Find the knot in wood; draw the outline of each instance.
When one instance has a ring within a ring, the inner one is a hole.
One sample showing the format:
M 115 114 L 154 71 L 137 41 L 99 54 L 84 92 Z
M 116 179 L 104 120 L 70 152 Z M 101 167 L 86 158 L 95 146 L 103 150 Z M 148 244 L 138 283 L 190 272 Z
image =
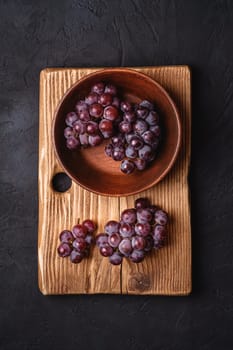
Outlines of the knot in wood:
M 149 278 L 150 277 L 141 273 L 134 273 L 129 280 L 128 284 L 129 286 L 129 290 L 134 291 L 138 291 L 142 292 L 147 290 L 150 289 L 151 285 L 151 283 Z

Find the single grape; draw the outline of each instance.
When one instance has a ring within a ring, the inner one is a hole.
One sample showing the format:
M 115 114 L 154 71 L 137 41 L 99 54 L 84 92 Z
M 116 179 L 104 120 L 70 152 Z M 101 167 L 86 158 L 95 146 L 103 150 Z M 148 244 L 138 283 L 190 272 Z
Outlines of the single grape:
M 96 224 L 92 221 L 93 220 L 87 219 L 82 222 L 82 226 L 86 228 L 88 233 L 93 233 L 96 229 Z
M 74 122 L 78 119 L 78 117 L 76 113 L 75 112 L 71 112 L 67 114 L 66 117 L 65 121 L 67 125 L 68 126 L 72 127 Z
M 91 92 L 85 99 L 85 103 L 89 105 L 94 104 L 92 103 L 97 103 L 98 101 L 98 94 L 95 92 Z
M 119 126 L 119 131 L 122 133 L 130 133 L 132 130 L 132 124 L 130 122 L 122 120 L 124 121 L 120 122 L 118 128 Z
M 114 265 L 120 265 L 122 262 L 122 257 L 118 252 L 114 252 L 109 258 L 110 263 Z
M 151 110 L 149 114 L 146 118 L 146 122 L 150 125 L 152 126 L 153 125 L 157 125 L 159 121 L 159 117 L 157 113 L 158 112 L 152 111 Z
M 153 110 L 154 109 L 154 105 L 150 102 L 146 100 L 142 100 L 144 101 L 140 102 L 139 106 L 140 104 L 140 106 L 145 108 L 149 110 Z
M 106 244 L 107 242 L 108 244 L 108 235 L 104 233 L 101 233 L 97 235 L 95 239 L 96 244 L 99 248 L 100 247 Z
M 99 128 L 103 135 L 106 131 L 107 132 L 112 134 L 114 129 L 113 124 L 111 120 L 103 119 L 102 119 L 99 124 Z
M 150 126 L 149 130 L 153 132 L 155 135 L 155 136 L 159 138 L 161 135 L 161 129 L 159 125 L 154 125 Z
M 72 243 L 74 239 L 74 237 L 71 231 L 67 230 L 64 230 L 60 233 L 59 238 L 61 242 L 69 243 Z
M 165 244 L 166 237 L 167 235 L 166 231 L 165 226 L 160 225 L 156 225 L 154 228 L 153 234 L 154 244 L 154 248 L 158 249 L 163 247 Z
M 128 101 L 122 101 L 120 107 L 123 113 L 124 112 L 128 112 L 132 110 L 132 104 Z
M 76 264 L 81 262 L 83 260 L 84 256 L 84 254 L 78 251 L 74 250 L 73 250 L 70 255 L 70 258 L 71 262 Z
M 113 248 L 117 248 L 121 240 L 121 235 L 120 237 L 119 233 L 115 232 L 108 236 L 108 241 L 109 245 L 113 247 Z
M 134 136 L 135 138 L 135 133 L 133 132 L 129 133 L 124 135 L 126 140 L 129 145 L 131 140 Z
M 130 146 L 129 146 L 125 149 L 125 153 L 126 157 L 133 159 L 134 159 L 138 157 L 138 151 L 134 148 Z
M 81 100 L 80 101 L 79 100 L 75 106 L 75 109 L 78 114 L 82 113 L 80 112 L 88 111 L 88 105 L 84 102 L 86 101 Z
M 138 158 L 134 160 L 134 163 L 137 169 L 137 170 L 142 171 L 146 168 L 147 164 L 147 162 L 143 159 Z
M 136 114 L 138 118 L 145 119 L 147 116 L 149 112 L 148 109 L 141 106 L 138 106 L 136 109 Z
M 168 216 L 166 212 L 162 210 L 157 210 L 156 212 L 155 210 L 154 220 L 155 218 L 155 223 L 160 224 L 158 225 L 163 225 L 163 226 L 167 224 L 168 220 Z
M 107 234 L 111 235 L 113 233 L 119 232 L 120 224 L 120 223 L 114 220 L 112 220 L 108 221 L 105 225 L 104 230 Z
M 95 103 L 91 105 L 89 109 L 89 112 L 92 117 L 97 118 L 97 119 L 102 117 L 103 115 L 103 109 L 102 105 L 98 103 Z
M 132 246 L 131 241 L 129 238 L 124 238 L 120 243 L 118 248 L 121 254 L 123 254 L 125 256 L 129 256 L 132 250 Z
M 59 256 L 61 257 L 65 257 L 70 255 L 72 250 L 71 246 L 67 243 L 65 242 L 63 242 L 58 246 L 57 251 Z
M 113 98 L 111 94 L 107 93 L 104 93 L 100 95 L 98 99 L 98 103 L 102 105 L 104 107 L 111 105 Z
M 79 137 L 80 143 L 83 147 L 87 147 L 89 144 L 88 139 L 88 135 L 86 134 L 80 134 Z
M 143 119 L 139 119 L 135 122 L 134 127 L 134 132 L 141 135 L 146 132 L 148 128 L 148 125 Z
M 133 225 L 127 224 L 129 223 L 122 222 L 120 226 L 119 233 L 120 231 L 121 236 L 125 238 L 128 237 L 132 237 L 135 233 L 135 231 Z
M 88 141 L 90 146 L 96 146 L 101 144 L 103 140 L 103 138 L 98 134 L 96 135 L 89 135 L 88 137 Z
M 98 123 L 93 121 L 89 121 L 86 126 L 86 131 L 88 134 L 89 135 L 94 135 L 98 134 L 99 128 L 99 127 Z
M 121 221 L 123 221 L 125 223 L 130 224 L 134 224 L 136 221 L 137 220 L 136 211 L 133 207 L 132 209 L 125 209 L 121 214 Z
M 86 132 L 86 123 L 82 122 L 81 120 L 77 120 L 75 123 L 74 121 L 73 128 L 78 135 L 82 134 Z
M 152 214 L 149 209 L 150 208 L 139 208 L 141 209 L 137 209 L 137 219 L 138 223 L 143 223 L 141 224 L 148 223 L 152 220 Z
M 120 161 L 124 159 L 125 155 L 125 150 L 123 146 L 118 146 L 120 147 L 115 146 L 114 148 L 113 146 L 112 157 L 115 161 Z
M 113 145 L 111 144 L 109 144 L 105 146 L 105 153 L 107 156 L 112 157 L 113 147 Z
M 81 237 L 77 237 L 73 242 L 72 244 L 74 249 L 80 252 L 84 252 L 87 247 L 87 243 L 85 239 L 86 238 Z
M 99 248 L 101 255 L 103 255 L 105 257 L 110 257 L 113 253 L 114 251 L 112 247 L 107 243 L 105 244 L 99 247 L 101 248 Z
M 132 161 L 125 159 L 127 160 L 123 160 L 120 167 L 121 171 L 125 174 L 130 174 L 134 171 L 135 167 L 134 163 Z
M 138 209 L 146 208 L 150 207 L 150 202 L 148 198 L 147 198 L 139 197 L 141 198 L 137 198 L 135 201 L 135 208 Z
M 149 161 L 153 155 L 152 147 L 149 145 L 145 144 L 140 150 L 139 148 L 138 156 L 139 154 L 139 158 L 146 160 L 144 161 Z
M 114 135 L 111 139 L 112 145 L 115 146 L 120 146 L 124 145 L 125 139 L 124 135 L 122 133 L 118 133 L 120 134 Z
M 78 139 L 73 136 L 72 136 L 67 139 L 66 140 L 66 145 L 68 149 L 73 150 L 77 149 L 80 145 L 80 143 Z
M 110 106 L 110 105 L 104 108 L 104 118 L 108 119 L 109 120 L 113 121 L 117 120 L 117 119 L 119 116 L 119 112 L 117 108 L 113 106 Z
M 85 110 L 79 113 L 79 117 L 80 121 L 85 122 L 86 122 L 90 121 L 91 117 L 90 119 L 90 115 L 88 111 L 89 110 Z
M 129 144 L 130 144 L 131 147 L 135 148 L 135 150 L 139 150 L 143 148 L 144 144 L 143 139 L 138 135 L 136 135 L 132 137 Z
M 138 250 L 144 250 L 144 249 L 146 245 L 146 243 L 145 239 L 141 236 L 136 235 L 136 237 L 135 235 L 132 239 L 132 248 Z
M 104 92 L 109 94 L 113 96 L 117 95 L 117 90 L 116 86 L 111 84 L 107 84 L 105 87 L 105 88 Z
M 92 86 L 91 91 L 96 93 L 98 94 L 102 94 L 104 92 L 105 88 L 105 86 L 103 82 L 100 82 L 96 83 L 96 84 Z
M 123 116 L 123 120 L 128 121 L 126 122 L 132 123 L 136 121 L 137 119 L 137 117 L 134 111 L 127 111 L 129 112 L 125 112 Z
M 151 130 L 149 130 L 145 131 L 142 135 L 142 137 L 145 143 L 151 145 L 155 144 L 156 142 L 158 145 L 159 141 L 158 139 L 155 135 Z
M 137 235 L 145 237 L 149 235 L 150 233 L 151 235 L 151 227 L 149 223 L 147 222 L 142 223 L 138 222 L 135 226 L 135 231 Z
M 132 262 L 137 263 L 142 262 L 145 256 L 145 252 L 142 250 L 133 250 L 129 257 Z
M 113 106 L 119 109 L 120 107 L 120 99 L 118 97 L 114 96 L 112 102 L 112 106 Z
M 75 136 L 75 132 L 74 128 L 70 127 L 66 127 L 64 130 L 64 136 L 66 139 L 72 136 Z
M 80 237 L 85 238 L 88 232 L 86 227 L 81 224 L 79 224 L 75 225 L 72 229 L 72 232 L 73 236 L 77 238 Z

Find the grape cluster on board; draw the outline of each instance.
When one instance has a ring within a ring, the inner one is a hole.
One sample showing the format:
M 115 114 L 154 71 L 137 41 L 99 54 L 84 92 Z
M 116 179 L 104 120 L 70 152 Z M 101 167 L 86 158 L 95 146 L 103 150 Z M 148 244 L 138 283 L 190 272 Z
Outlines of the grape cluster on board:
M 64 135 L 66 139 L 66 146 L 71 150 L 75 150 L 81 147 L 98 146 L 105 139 L 110 139 L 109 144 L 105 148 L 106 155 L 111 157 L 114 161 L 121 161 L 120 169 L 123 173 L 128 174 L 132 173 L 135 169 L 141 171 L 145 169 L 147 165 L 155 159 L 160 141 L 161 135 L 161 130 L 158 113 L 155 111 L 154 106 L 151 102 L 146 100 L 142 101 L 138 104 L 133 104 L 126 100 L 123 100 L 119 97 L 116 86 L 99 82 L 92 86 L 90 93 L 82 100 L 76 101 L 75 110 L 67 114 L 65 121 L 67 126 L 64 131 Z
M 149 199 L 145 198 L 138 198 L 135 202 L 135 208 L 125 209 L 121 214 L 120 221 L 111 220 L 107 222 L 104 228 L 104 233 L 99 233 L 96 237 L 96 243 L 102 256 L 109 257 L 110 264 L 117 265 L 121 264 L 124 257 L 128 258 L 133 262 L 138 263 L 142 261 L 145 257 L 153 248 L 158 249 L 162 248 L 165 243 L 167 235 L 166 229 L 166 225 L 168 221 L 168 216 L 166 212 L 150 203 Z
M 79 263 L 84 259 L 82 258 L 88 257 L 90 250 L 91 245 L 94 241 L 93 234 L 96 229 L 95 223 L 91 220 L 87 219 L 82 222 L 82 224 L 78 224 L 73 227 L 72 231 L 68 230 L 61 231 L 59 238 L 61 242 L 57 249 L 59 257 L 67 257 L 69 256 L 72 263 Z

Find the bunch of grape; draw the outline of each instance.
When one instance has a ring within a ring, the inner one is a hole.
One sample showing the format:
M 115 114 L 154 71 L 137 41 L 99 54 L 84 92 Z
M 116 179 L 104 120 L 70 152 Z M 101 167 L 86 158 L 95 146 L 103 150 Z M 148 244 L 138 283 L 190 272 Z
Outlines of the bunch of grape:
M 74 150 L 80 147 L 95 146 L 100 145 L 103 139 L 110 138 L 115 132 L 115 128 L 121 119 L 120 106 L 120 101 L 117 95 L 116 87 L 110 84 L 104 84 L 102 81 L 92 86 L 91 91 L 85 98 L 84 100 L 79 100 L 75 106 L 75 111 L 68 113 L 65 120 L 67 126 L 64 131 L 64 135 L 66 139 L 66 145 L 69 149 Z
M 117 93 L 117 88 L 111 84 L 106 84 L 99 82 L 92 86 L 91 91 L 84 100 L 79 100 L 75 106 L 75 111 L 68 113 L 65 120 L 67 126 L 64 131 L 64 135 L 66 139 L 66 145 L 69 149 L 74 150 L 80 147 L 97 146 L 105 139 L 111 139 L 110 143 L 105 147 L 105 151 L 106 155 L 112 157 L 113 160 L 122 162 L 120 168 L 123 173 L 130 174 L 136 169 L 141 171 L 145 169 L 147 165 L 155 159 L 160 141 L 161 133 L 158 114 L 154 109 L 154 105 L 150 102 L 145 100 L 138 104 L 133 104 L 128 101 L 120 99 Z
M 144 170 L 148 164 L 155 159 L 157 150 L 160 142 L 161 130 L 159 123 L 159 117 L 154 108 L 153 104 L 145 100 L 138 105 L 134 105 L 126 101 L 121 102 L 122 120 L 118 126 L 118 135 L 114 135 L 111 139 L 111 141 L 105 148 L 105 154 L 117 161 L 122 161 L 120 169 L 123 173 L 128 174 L 132 173 L 136 169 L 140 171 Z
M 104 233 L 99 233 L 96 237 L 96 244 L 98 247 L 101 255 L 105 257 L 109 257 L 109 261 L 114 265 L 118 265 L 122 263 L 123 257 L 129 258 L 133 262 L 137 263 L 142 262 L 144 258 L 153 248 L 158 249 L 162 248 L 165 243 L 167 235 L 166 229 L 166 225 L 168 221 L 168 216 L 166 212 L 151 204 L 148 198 L 138 198 L 135 202 L 135 207 L 130 209 L 125 209 L 121 214 L 120 222 L 112 220 L 107 222 L 104 228 Z
M 90 247 L 94 240 L 93 235 L 94 231 L 96 230 L 96 226 L 92 220 L 87 219 L 80 224 L 75 225 L 72 229 L 72 231 L 67 230 L 61 231 L 59 238 L 61 242 L 57 249 L 59 257 L 66 257 L 70 256 L 71 263 L 80 263 L 84 257 L 88 257 L 90 251 Z

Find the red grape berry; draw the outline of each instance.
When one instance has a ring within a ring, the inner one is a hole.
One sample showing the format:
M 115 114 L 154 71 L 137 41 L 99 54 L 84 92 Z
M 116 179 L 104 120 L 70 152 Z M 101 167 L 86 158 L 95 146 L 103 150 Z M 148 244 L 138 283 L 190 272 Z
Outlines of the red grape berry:
M 96 83 L 95 86 L 94 84 L 91 90 L 93 92 L 98 94 L 102 94 L 104 92 L 105 88 L 105 86 L 103 82 L 98 82 L 100 83 Z
M 72 250 L 72 249 L 69 243 L 62 242 L 57 249 L 58 253 L 60 257 L 64 257 L 69 256 Z
M 72 150 L 76 150 L 80 145 L 80 141 L 73 136 L 70 136 L 66 141 L 66 145 L 68 149 Z
M 126 174 L 130 174 L 134 171 L 135 167 L 135 164 L 130 160 L 129 160 L 126 159 L 122 161 L 121 166 L 120 168 L 122 172 Z
M 68 126 L 72 127 L 74 122 L 78 119 L 78 117 L 76 113 L 75 112 L 71 112 L 67 114 L 65 121 L 67 125 Z
M 113 100 L 113 98 L 111 94 L 107 93 L 104 93 L 100 95 L 98 99 L 98 103 L 104 107 L 111 105 L 111 104 Z
M 89 109 L 89 112 L 92 117 L 97 118 L 98 118 L 102 117 L 103 113 L 103 109 L 102 105 L 98 103 L 95 103 L 91 105 Z
M 84 226 L 80 224 L 78 224 L 74 226 L 72 230 L 73 236 L 76 238 L 80 237 L 85 238 L 87 234 L 87 228 Z
M 65 230 L 61 232 L 59 236 L 61 242 L 70 243 L 68 244 L 72 243 L 75 238 L 71 231 L 67 230 Z
M 96 229 L 96 225 L 95 224 L 92 220 L 88 219 L 86 220 L 84 220 L 82 224 L 82 226 L 84 226 L 87 230 L 87 232 L 92 234 Z

